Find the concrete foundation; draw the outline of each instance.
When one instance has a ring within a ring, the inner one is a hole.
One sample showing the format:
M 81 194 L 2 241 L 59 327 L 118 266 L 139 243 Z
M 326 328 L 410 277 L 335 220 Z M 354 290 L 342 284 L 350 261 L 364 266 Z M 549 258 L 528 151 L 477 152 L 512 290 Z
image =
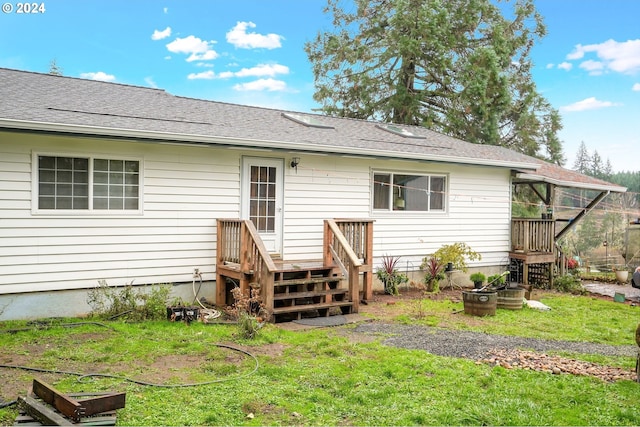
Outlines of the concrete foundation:
M 56 317 L 85 317 L 90 314 L 91 308 L 87 302 L 88 289 L 47 292 L 40 292 L 0 295 L 0 321 L 15 320 L 29 320 Z M 194 302 L 194 287 L 199 298 L 204 297 L 210 302 L 215 302 L 215 281 L 206 282 L 186 283 L 174 284 L 171 291 L 168 302 L 176 298 L 180 298 L 186 303 Z

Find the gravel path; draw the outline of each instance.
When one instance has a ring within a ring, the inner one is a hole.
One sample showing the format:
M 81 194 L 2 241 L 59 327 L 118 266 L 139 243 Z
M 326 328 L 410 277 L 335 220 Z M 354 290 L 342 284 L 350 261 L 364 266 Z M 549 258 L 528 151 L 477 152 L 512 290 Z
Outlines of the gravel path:
M 490 354 L 492 350 L 512 350 L 519 349 L 543 352 L 552 350 L 588 354 L 597 354 L 609 356 L 625 356 L 636 357 L 639 348 L 635 345 L 623 346 L 617 346 L 579 342 L 556 341 L 510 336 L 502 336 L 475 332 L 454 330 L 422 326 L 390 324 L 372 322 L 358 325 L 355 329 L 357 333 L 390 335 L 383 341 L 385 345 L 409 349 L 417 349 L 424 350 L 435 355 L 468 358 L 477 360 L 485 357 Z

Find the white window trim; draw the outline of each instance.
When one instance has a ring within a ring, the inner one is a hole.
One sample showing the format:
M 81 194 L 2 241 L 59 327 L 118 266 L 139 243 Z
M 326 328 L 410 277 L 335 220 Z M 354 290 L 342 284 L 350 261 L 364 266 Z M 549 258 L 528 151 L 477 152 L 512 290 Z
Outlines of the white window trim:
M 32 215 L 47 216 L 88 216 L 97 217 L 102 216 L 106 217 L 121 216 L 141 216 L 144 211 L 144 158 L 133 156 L 123 156 L 108 154 L 94 154 L 71 152 L 32 151 L 31 169 L 32 175 L 31 209 Z M 137 210 L 107 210 L 81 209 L 39 209 L 39 181 L 38 156 L 64 157 L 75 158 L 87 158 L 89 161 L 89 204 L 92 208 L 93 202 L 93 159 L 99 159 L 133 161 L 139 161 L 139 180 L 138 185 L 139 189 Z
M 408 171 L 402 170 L 372 169 L 370 177 L 371 188 L 370 195 L 370 210 L 373 215 L 434 215 L 432 216 L 449 214 L 450 184 L 450 176 L 448 173 L 436 172 L 421 172 L 410 170 Z M 444 209 L 440 210 L 410 211 L 405 210 L 383 209 L 374 209 L 375 185 L 374 181 L 375 174 L 406 175 L 432 177 L 444 177 L 445 181 Z

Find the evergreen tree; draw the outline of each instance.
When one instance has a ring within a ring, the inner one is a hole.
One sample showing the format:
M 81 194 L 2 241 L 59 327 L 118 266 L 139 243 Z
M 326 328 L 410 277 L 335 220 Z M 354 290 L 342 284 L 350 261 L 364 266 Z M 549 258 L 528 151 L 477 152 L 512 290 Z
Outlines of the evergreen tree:
M 355 6 L 346 11 L 340 7 L 340 0 L 329 0 L 325 11 L 333 16 L 333 29 L 320 34 L 304 46 L 313 67 L 316 88 L 314 99 L 322 105 L 321 111 L 331 115 L 422 126 L 475 143 L 500 145 L 561 164 L 565 161 L 557 134 L 561 127 L 560 115 L 537 91 L 531 75 L 530 51 L 536 40 L 545 35 L 546 29 L 531 0 L 506 1 L 514 6 L 506 19 L 502 9 L 489 0 L 354 0 Z
M 54 57 L 54 59 L 50 61 L 49 72 L 49 74 L 53 75 L 62 76 L 63 72 L 62 68 L 58 66 L 56 59 Z
M 580 144 L 573 167 L 573 170 L 583 174 L 587 174 L 591 171 L 591 167 L 592 163 L 591 158 L 583 140 Z
M 602 160 L 599 154 L 595 149 L 594 153 L 591 158 L 591 165 L 590 170 L 588 173 L 588 175 L 598 178 L 602 178 L 603 172 Z

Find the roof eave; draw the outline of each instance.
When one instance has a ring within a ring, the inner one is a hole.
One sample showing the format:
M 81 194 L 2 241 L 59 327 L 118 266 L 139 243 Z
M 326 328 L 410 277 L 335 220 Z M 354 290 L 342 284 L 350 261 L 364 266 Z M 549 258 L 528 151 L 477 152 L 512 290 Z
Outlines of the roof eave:
M 275 141 L 252 139 L 242 139 L 230 137 L 151 131 L 72 124 L 46 122 L 0 118 L 0 128 L 11 130 L 20 130 L 84 135 L 148 140 L 181 145 L 185 144 L 202 145 L 222 145 L 246 148 L 263 148 L 279 150 L 329 154 L 334 154 L 364 157 L 389 158 L 408 160 L 433 161 L 437 162 L 487 166 L 535 171 L 539 166 L 535 163 L 459 157 L 455 156 L 433 155 L 414 153 L 397 153 L 386 150 L 365 149 L 358 147 L 344 147 L 316 144 L 285 141 Z
M 619 193 L 623 193 L 627 191 L 628 188 L 614 185 L 604 185 L 593 183 L 584 183 L 572 181 L 559 180 L 539 175 L 527 173 L 518 173 L 516 176 L 518 180 L 533 182 L 544 182 L 561 187 L 566 187 L 602 191 L 607 191 Z

